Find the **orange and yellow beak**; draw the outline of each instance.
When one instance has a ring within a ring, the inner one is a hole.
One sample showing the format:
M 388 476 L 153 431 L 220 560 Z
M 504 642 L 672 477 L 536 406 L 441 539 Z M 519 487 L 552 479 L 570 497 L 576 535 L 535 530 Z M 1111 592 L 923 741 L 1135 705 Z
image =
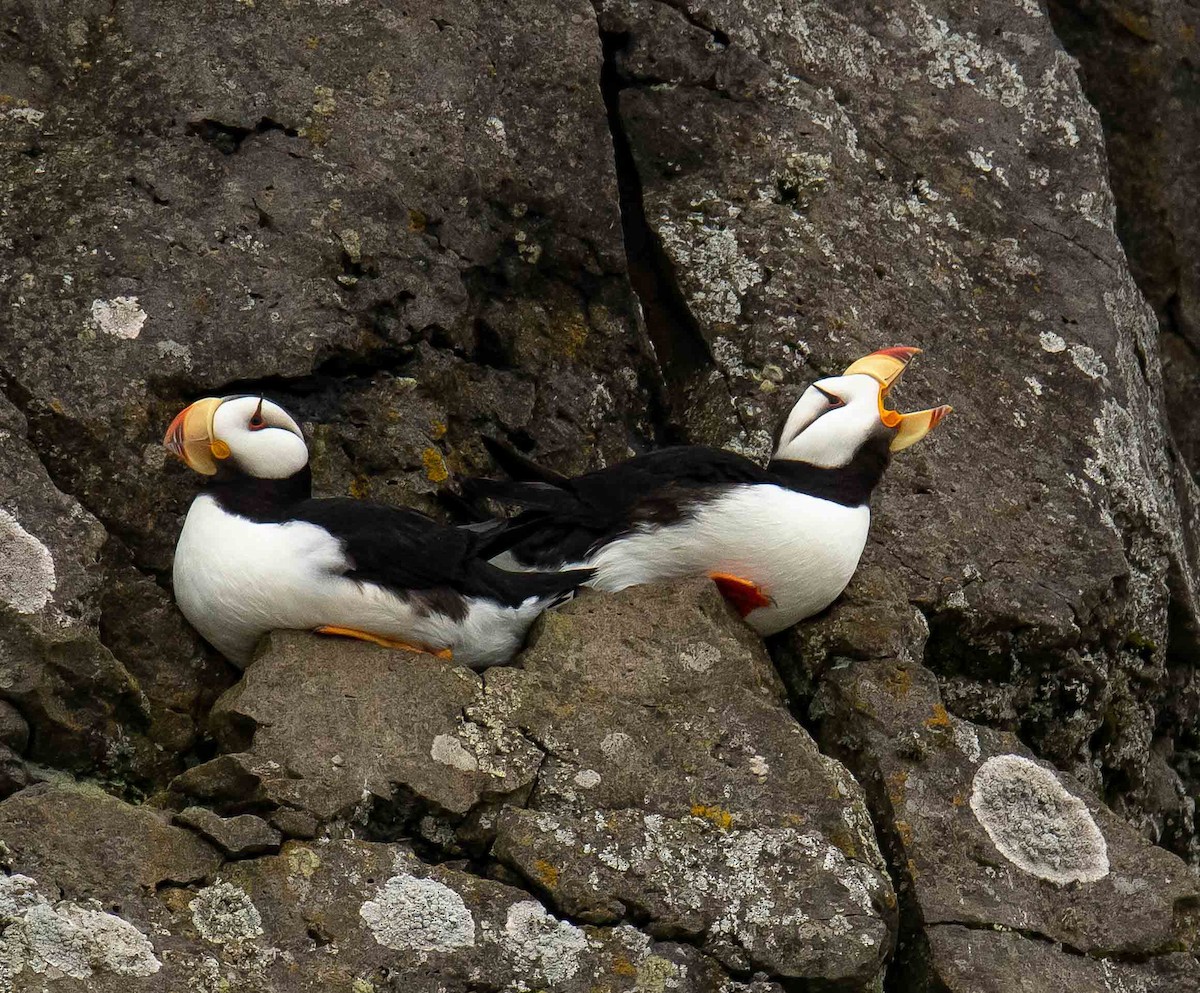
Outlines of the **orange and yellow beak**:
M 921 349 L 905 346 L 879 350 L 857 360 L 846 369 L 843 375 L 862 374 L 869 375 L 880 383 L 879 400 L 880 419 L 886 427 L 897 429 L 889 450 L 896 452 L 913 445 L 927 434 L 953 410 L 947 405 L 905 414 L 885 407 L 884 402 L 892 384 L 898 379 L 914 356 L 920 353 Z
M 218 469 L 218 461 L 229 457 L 230 450 L 227 444 L 214 436 L 213 423 L 217 409 L 223 404 L 223 399 L 210 397 L 199 400 L 182 410 L 173 420 L 168 428 L 163 440 L 164 447 L 187 464 L 193 470 L 203 475 L 215 475 Z

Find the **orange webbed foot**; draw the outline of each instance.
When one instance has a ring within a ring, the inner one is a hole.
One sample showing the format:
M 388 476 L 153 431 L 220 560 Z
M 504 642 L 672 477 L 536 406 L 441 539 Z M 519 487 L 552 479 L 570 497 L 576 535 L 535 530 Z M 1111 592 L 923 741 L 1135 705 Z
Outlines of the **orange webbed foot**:
M 722 594 L 738 611 L 743 618 L 758 608 L 772 605 L 774 601 L 755 583 L 744 578 L 724 573 L 710 573 L 709 577 L 713 580 Z
M 331 625 L 323 625 L 314 629 L 314 633 L 331 636 L 346 637 L 366 641 L 386 648 L 407 651 L 420 654 L 429 654 L 444 660 L 452 660 L 452 651 L 448 648 L 436 649 L 426 646 L 417 646 L 395 639 L 355 629 Z

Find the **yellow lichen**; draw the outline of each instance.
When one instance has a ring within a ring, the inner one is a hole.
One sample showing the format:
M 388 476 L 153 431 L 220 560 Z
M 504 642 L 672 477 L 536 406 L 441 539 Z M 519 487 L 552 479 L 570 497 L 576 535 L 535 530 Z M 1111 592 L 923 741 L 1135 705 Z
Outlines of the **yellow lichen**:
M 409 230 L 418 233 L 424 231 L 428 220 L 422 211 L 415 209 L 410 209 L 408 213 L 409 217 Z
M 622 976 L 636 976 L 638 970 L 626 956 L 622 955 L 618 955 L 613 964 L 611 970 L 614 974 Z
M 938 703 L 932 706 L 933 714 L 931 717 L 926 719 L 924 723 L 926 727 L 935 730 L 948 730 L 952 727 L 950 718 L 943 704 Z
M 422 459 L 427 478 L 436 485 L 448 480 L 449 476 L 443 457 L 440 452 L 431 447 L 427 447 L 422 453 Z
M 586 343 L 589 336 L 589 331 L 586 325 L 581 321 L 573 321 L 566 324 L 562 329 L 561 344 L 563 353 L 569 358 L 575 358 Z
M 446 436 L 448 428 L 445 423 L 438 421 L 434 421 L 431 425 L 431 435 L 434 440 L 440 440 Z
M 893 671 L 886 680 L 886 687 L 893 696 L 900 698 L 907 696 L 910 691 L 912 683 L 912 677 L 909 669 L 901 667 Z
M 356 499 L 364 499 L 369 495 L 370 489 L 369 483 L 366 477 L 360 475 L 354 477 L 349 484 L 348 489 L 350 496 Z
M 552 889 L 556 887 L 558 883 L 560 872 L 554 865 L 543 859 L 536 859 L 533 865 L 538 878 L 548 889 Z
M 893 805 L 899 805 L 905 802 L 905 790 L 908 774 L 907 770 L 901 770 L 888 777 L 887 782 L 887 787 L 889 799 Z
M 715 805 L 694 804 L 691 808 L 691 815 L 709 820 L 723 831 L 731 830 L 733 816 L 730 811 Z
M 305 878 L 310 878 L 321 864 L 321 860 L 314 850 L 302 845 L 297 845 L 286 848 L 286 854 L 290 872 L 297 874 Z
M 859 856 L 855 839 L 849 832 L 835 831 L 830 834 L 830 840 L 849 860 L 857 860 Z
M 913 833 L 911 825 L 906 821 L 898 819 L 895 823 L 895 827 L 901 843 L 907 848 L 911 847 L 913 839 Z
M 650 955 L 641 964 L 637 971 L 637 989 L 646 993 L 664 993 L 667 988 L 668 981 L 677 979 L 679 975 L 679 969 L 673 962 L 660 956 Z M 671 983 L 672 989 L 677 983 Z
M 321 41 L 320 36 L 308 36 L 305 40 L 305 47 L 311 51 L 315 51 L 319 46 Z

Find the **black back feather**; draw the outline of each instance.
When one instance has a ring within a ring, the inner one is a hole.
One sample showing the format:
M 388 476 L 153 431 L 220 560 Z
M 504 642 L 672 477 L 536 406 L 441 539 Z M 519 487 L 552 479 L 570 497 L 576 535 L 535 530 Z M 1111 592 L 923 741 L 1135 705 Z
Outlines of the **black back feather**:
M 467 480 L 463 491 L 471 498 L 486 497 L 523 508 L 511 523 L 523 536 L 509 544 L 516 561 L 530 567 L 550 568 L 584 560 L 603 545 L 643 523 L 668 525 L 684 519 L 706 500 L 725 489 L 740 484 L 773 484 L 852 507 L 865 504 L 889 463 L 888 438 L 880 436 L 863 446 L 848 466 L 830 469 L 776 459 L 765 469 L 740 454 L 702 446 L 677 446 L 654 451 L 597 471 L 570 479 L 543 469 L 521 456 L 513 480 Z M 505 469 L 514 464 L 511 452 L 497 462 Z

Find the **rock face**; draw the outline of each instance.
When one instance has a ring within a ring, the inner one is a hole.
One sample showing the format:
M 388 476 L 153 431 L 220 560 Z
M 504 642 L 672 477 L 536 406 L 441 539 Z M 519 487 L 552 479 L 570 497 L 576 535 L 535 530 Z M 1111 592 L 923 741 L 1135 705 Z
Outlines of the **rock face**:
M 697 990 L 1185 990 L 1197 988 L 1196 829 L 1200 557 L 1196 352 L 1194 10 L 1169 0 L 1142 5 L 986 0 L 973 6 L 893 0 L 867 8 L 754 0 L 538 0 L 530 4 L 146 4 L 8 1 L 0 41 L 0 790 L 2 989 Z M 765 456 L 772 424 L 807 382 L 878 346 L 925 347 L 897 392 L 904 409 L 950 402 L 956 413 L 930 440 L 898 457 L 876 501 L 873 536 L 858 576 L 833 610 L 761 646 L 705 583 L 582 598 L 543 620 L 518 664 L 477 674 L 428 658 L 286 632 L 271 636 L 241 678 L 188 629 L 169 598 L 169 556 L 196 479 L 165 462 L 159 439 L 171 415 L 197 395 L 262 390 L 304 420 L 319 489 L 443 512 L 438 494 L 459 475 L 488 469 L 477 435 L 486 430 L 568 473 L 669 441 L 696 440 Z
M 1117 229 L 1127 253 L 1132 274 L 1159 317 L 1164 380 L 1172 429 L 1191 473 L 1200 473 L 1200 433 L 1192 416 L 1200 365 L 1200 270 L 1196 263 L 1200 242 L 1200 229 L 1193 206 L 1200 183 L 1200 169 L 1189 149 L 1200 120 L 1200 78 L 1197 74 L 1200 16 L 1192 5 L 1171 0 L 1127 3 L 1054 1 L 1048 9 L 1065 47 L 1081 61 L 1084 89 L 1102 117 L 1117 214 Z

